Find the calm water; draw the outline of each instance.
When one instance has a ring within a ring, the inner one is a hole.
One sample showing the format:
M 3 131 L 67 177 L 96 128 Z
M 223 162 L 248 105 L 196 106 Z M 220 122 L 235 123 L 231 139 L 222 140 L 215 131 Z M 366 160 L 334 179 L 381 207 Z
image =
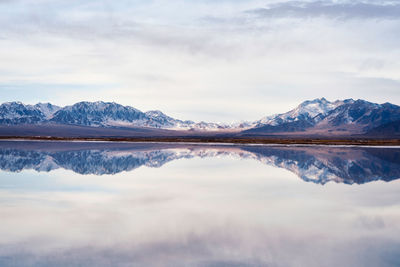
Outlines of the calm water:
M 309 267 L 318 266 L 400 266 L 400 148 L 362 148 L 295 146 L 215 146 L 159 144 L 36 142 L 3 142 L 0 147 L 0 266 L 305 266 Z

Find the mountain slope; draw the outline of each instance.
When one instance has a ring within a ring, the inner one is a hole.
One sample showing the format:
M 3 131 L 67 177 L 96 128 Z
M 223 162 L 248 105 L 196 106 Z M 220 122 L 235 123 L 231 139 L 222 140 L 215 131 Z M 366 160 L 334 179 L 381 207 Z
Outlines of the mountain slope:
M 10 125 L 21 124 L 33 124 L 38 123 L 44 121 L 46 117 L 44 113 L 38 108 L 30 105 L 25 105 L 20 102 L 7 102 L 0 105 L 0 124 Z
M 252 134 L 263 133 L 290 132 L 305 131 L 305 130 L 314 126 L 323 119 L 333 110 L 344 103 L 346 101 L 340 101 L 330 102 L 324 98 L 318 98 L 320 99 L 309 100 L 305 101 L 294 109 L 288 112 L 280 114 L 265 117 L 255 123 L 255 127 L 243 132 Z
M 125 106 L 112 102 L 79 102 L 71 106 L 60 107 L 47 103 L 39 103 L 35 105 L 26 105 L 20 102 L 8 102 L 0 105 L 0 126 L 15 126 L 16 133 L 26 126 L 26 130 L 35 125 L 41 125 L 47 129 L 58 125 L 100 128 L 104 129 L 105 136 L 110 136 L 106 133 L 112 128 L 147 129 L 159 130 L 184 131 L 192 133 L 205 134 L 205 132 L 222 132 L 230 135 L 243 136 L 256 136 L 275 135 L 298 136 L 348 136 L 372 133 L 376 135 L 384 125 L 400 121 L 400 107 L 389 103 L 379 104 L 373 103 L 363 100 L 348 99 L 331 102 L 323 98 L 305 101 L 294 109 L 284 113 L 265 117 L 257 121 L 231 124 L 227 124 L 203 122 L 197 122 L 176 119 L 156 110 L 144 112 L 129 106 Z M 395 127 L 384 127 L 385 137 L 392 135 L 390 131 L 396 131 Z M 37 135 L 48 135 L 45 131 Z M 3 132 L 5 127 L 0 127 Z M 81 136 L 85 135 L 84 131 Z
M 368 130 L 390 122 L 395 121 L 400 119 L 400 107 L 398 106 L 387 103 L 383 104 L 377 104 L 369 102 L 362 100 L 358 100 L 351 103 L 347 103 L 340 106 L 331 112 L 321 121 L 320 126 L 325 124 L 330 127 L 334 127 L 348 125 L 358 125 L 363 128 L 363 132 Z
M 53 105 L 50 103 L 39 103 L 35 105 L 34 104 L 34 109 L 35 108 L 41 111 L 44 115 L 46 119 L 51 119 L 54 113 L 61 109 L 61 107 L 54 105 Z
M 308 100 L 302 103 L 294 109 L 286 113 L 269 116 L 257 121 L 256 127 L 268 126 L 277 126 L 285 123 L 289 123 L 299 121 L 307 121 L 313 123 L 319 121 L 320 117 L 325 115 L 342 103 L 339 101 L 332 103 L 328 101 L 324 98 L 319 98 L 321 99 Z
M 170 117 L 160 111 L 152 111 L 144 112 L 129 106 L 124 106 L 116 103 L 97 101 L 99 102 L 89 102 L 83 101 L 70 106 L 60 107 L 47 103 L 39 103 L 35 105 L 26 105 L 20 102 L 9 102 L 5 103 L 0 106 L 0 125 L 47 124 L 51 123 L 53 124 L 83 126 L 111 128 L 119 127 L 126 128 L 150 128 L 180 130 L 202 130 L 206 131 L 230 128 L 229 126 L 212 123 L 201 122 L 197 123 L 188 120 L 184 121 Z
M 140 122 L 145 120 L 146 116 L 143 112 L 131 107 L 121 105 L 116 103 L 96 102 L 80 102 L 70 106 L 64 107 L 56 112 L 50 120 L 50 122 L 61 124 L 70 124 L 74 125 L 104 127 L 118 125 L 125 125 L 134 122 Z
M 379 104 L 368 102 L 369 101 L 348 99 L 341 101 L 330 102 L 323 98 L 310 101 L 305 101 L 296 108 L 286 113 L 276 115 L 267 117 L 257 122 L 255 127 L 242 132 L 243 135 L 260 135 L 298 133 L 296 134 L 310 135 L 314 134 L 321 135 L 342 135 L 363 134 L 372 129 L 388 123 L 400 120 L 400 107 L 389 103 Z
M 377 127 L 370 130 L 366 133 L 367 136 L 376 137 L 400 138 L 400 120 L 398 120 L 396 121 L 387 123 L 383 125 Z
M 145 114 L 148 119 L 146 126 L 150 127 L 161 128 L 169 128 L 186 129 L 190 129 L 195 123 L 192 121 L 184 121 L 175 119 L 166 115 L 160 111 L 156 110 L 154 111 L 149 111 L 145 113 Z

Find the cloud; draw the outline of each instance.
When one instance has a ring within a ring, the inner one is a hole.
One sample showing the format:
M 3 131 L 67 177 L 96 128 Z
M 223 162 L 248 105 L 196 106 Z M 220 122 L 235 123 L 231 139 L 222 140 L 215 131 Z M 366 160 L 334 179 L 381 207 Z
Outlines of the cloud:
M 264 18 L 280 18 L 285 17 L 304 18 L 325 17 L 339 19 L 400 19 L 400 4 L 396 3 L 387 4 L 356 2 L 355 1 L 351 2 L 340 3 L 329 1 L 316 1 L 312 2 L 296 1 L 288 1 L 275 4 L 272 4 L 265 8 L 260 8 L 247 11 L 248 13 L 252 13 Z
M 302 100 L 324 96 L 333 99 L 353 97 L 376 102 L 390 101 L 398 105 L 400 95 L 396 91 L 400 66 L 398 30 L 400 23 L 397 17 L 400 4 L 379 2 L 288 2 L 252 0 L 246 1 L 184 1 L 180 0 L 128 1 L 110 1 L 21 0 L 4 2 L 0 12 L 0 83 L 0 97 L 5 101 L 20 100 L 25 102 L 50 101 L 61 106 L 84 100 L 114 101 L 143 110 L 159 109 L 172 116 L 184 119 L 215 121 L 255 120 L 267 115 L 286 111 Z M 70 91 L 80 87 L 78 94 Z

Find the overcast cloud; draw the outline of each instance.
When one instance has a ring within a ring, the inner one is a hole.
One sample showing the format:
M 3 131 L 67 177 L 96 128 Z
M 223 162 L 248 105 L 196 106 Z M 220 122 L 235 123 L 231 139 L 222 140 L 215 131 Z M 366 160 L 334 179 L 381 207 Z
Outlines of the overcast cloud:
M 288 1 L 269 5 L 267 7 L 255 9 L 250 11 L 248 11 L 264 17 L 294 17 L 305 18 L 326 17 L 338 19 L 400 19 L 400 4 L 393 1 L 388 2 L 382 1 L 375 1 L 370 3 L 366 2 L 351 1 L 347 2 L 333 1 Z
M 170 115 L 183 119 L 218 121 L 254 120 L 269 114 L 286 111 L 304 100 L 325 96 L 331 100 L 347 98 L 362 98 L 370 101 L 400 103 L 400 3 L 396 1 L 260 1 L 253 0 L 195 1 L 182 0 L 117 1 L 18 0 L 0 2 L 0 102 L 17 100 L 29 103 L 48 101 L 62 106 L 84 100 L 114 101 L 144 110 L 159 109 Z

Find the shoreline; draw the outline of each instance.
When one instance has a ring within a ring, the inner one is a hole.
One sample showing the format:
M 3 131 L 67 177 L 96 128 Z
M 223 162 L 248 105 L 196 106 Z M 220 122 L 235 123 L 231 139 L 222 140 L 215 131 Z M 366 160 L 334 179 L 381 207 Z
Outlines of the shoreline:
M 38 136 L 0 136 L 0 141 L 55 141 L 78 142 L 117 142 L 140 143 L 181 143 L 204 144 L 214 144 L 218 145 L 229 144 L 256 145 L 316 145 L 353 146 L 400 146 L 400 139 L 369 139 L 365 138 L 343 139 L 302 138 L 270 138 L 256 137 L 258 138 L 239 137 L 235 138 L 231 137 L 60 137 Z

